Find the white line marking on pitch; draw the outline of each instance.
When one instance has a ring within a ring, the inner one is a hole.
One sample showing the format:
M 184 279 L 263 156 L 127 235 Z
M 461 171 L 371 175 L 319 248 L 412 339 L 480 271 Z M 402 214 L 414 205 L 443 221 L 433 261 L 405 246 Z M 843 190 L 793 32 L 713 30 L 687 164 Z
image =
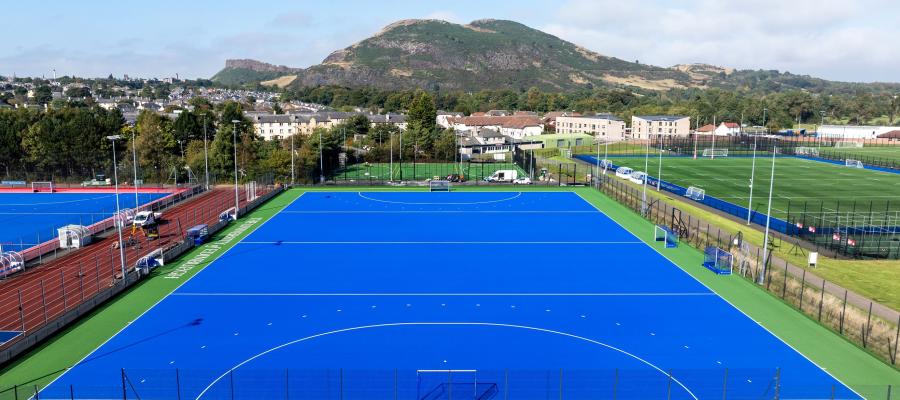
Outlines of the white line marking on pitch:
M 643 242 L 637 241 L 246 241 L 238 243 L 243 245 L 252 244 L 257 245 L 261 244 L 268 245 L 295 244 L 311 244 L 315 245 L 324 244 L 386 244 L 401 245 L 424 244 L 484 244 L 488 245 L 497 244 L 521 244 L 525 245 L 534 244 L 643 244 Z
M 264 297 L 268 296 L 277 297 L 291 297 L 346 296 L 378 296 L 393 297 L 416 296 L 490 296 L 494 297 L 513 296 L 557 296 L 561 297 L 565 296 L 580 297 L 645 297 L 692 296 L 715 296 L 714 292 L 663 292 L 655 293 L 651 292 L 637 293 L 220 293 L 179 292 L 171 295 L 184 296 L 208 296 L 215 297 L 219 296 L 224 297 L 232 296 L 237 297 Z

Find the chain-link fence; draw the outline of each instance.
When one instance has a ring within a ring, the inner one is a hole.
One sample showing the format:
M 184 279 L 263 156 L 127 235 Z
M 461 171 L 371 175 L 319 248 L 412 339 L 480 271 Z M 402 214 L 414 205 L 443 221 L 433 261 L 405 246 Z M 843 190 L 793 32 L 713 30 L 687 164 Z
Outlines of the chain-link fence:
M 118 370 L 94 377 L 99 384 L 68 384 L 63 378 L 44 390 L 27 385 L 6 388 L 0 395 L 1 400 L 21 398 L 84 399 L 312 399 L 414 399 L 418 400 L 457 399 L 703 399 L 859 398 L 857 394 L 839 383 L 812 383 L 800 372 L 777 369 L 729 369 L 661 370 L 653 368 L 567 369 L 420 370 L 292 369 L 274 370 L 245 367 L 223 371 L 170 369 L 164 370 Z M 890 399 L 893 388 L 887 385 L 867 390 L 878 399 Z

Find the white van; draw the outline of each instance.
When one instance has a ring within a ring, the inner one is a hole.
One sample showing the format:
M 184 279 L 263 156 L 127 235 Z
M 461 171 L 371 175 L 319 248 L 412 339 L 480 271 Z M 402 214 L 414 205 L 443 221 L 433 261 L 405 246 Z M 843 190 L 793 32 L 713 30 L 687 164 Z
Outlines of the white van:
M 518 177 L 517 170 L 496 170 L 491 176 L 483 178 L 486 182 L 496 182 L 500 183 L 502 182 L 507 183 L 515 181 Z

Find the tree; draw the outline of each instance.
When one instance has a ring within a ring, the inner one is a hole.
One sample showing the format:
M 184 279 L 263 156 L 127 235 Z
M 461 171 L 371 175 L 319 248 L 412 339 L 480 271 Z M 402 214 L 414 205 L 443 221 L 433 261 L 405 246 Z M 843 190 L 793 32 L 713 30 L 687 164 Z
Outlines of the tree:
M 244 118 L 242 107 L 238 102 L 229 101 L 222 104 L 222 111 L 211 147 L 210 158 L 210 168 L 217 176 L 234 178 L 234 128 L 237 127 L 238 143 L 238 169 L 246 172 L 247 168 L 255 163 L 256 158 L 255 151 L 256 134 L 252 131 L 252 124 Z M 239 121 L 236 124 L 231 121 Z
M 173 168 L 180 168 L 180 157 L 176 155 L 179 151 L 177 142 L 173 133 L 171 121 L 164 116 L 148 111 L 142 111 L 138 116 L 136 124 L 137 135 L 136 142 L 138 157 L 142 169 L 148 173 L 158 181 L 162 182 L 168 180 Z
M 198 139 L 202 139 L 203 135 L 203 129 L 201 121 L 198 120 L 197 115 L 192 112 L 182 111 L 173 123 L 173 130 L 176 140 L 182 141 L 185 144 L 192 140 Z
M 52 93 L 50 87 L 45 85 L 37 87 L 34 91 L 34 100 L 36 104 L 43 105 L 49 103 L 52 99 Z

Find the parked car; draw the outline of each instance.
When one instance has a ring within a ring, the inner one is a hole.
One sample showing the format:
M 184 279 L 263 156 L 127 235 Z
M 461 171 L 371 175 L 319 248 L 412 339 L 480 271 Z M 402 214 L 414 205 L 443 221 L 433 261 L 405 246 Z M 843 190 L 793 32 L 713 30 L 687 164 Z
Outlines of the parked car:
M 529 177 L 525 176 L 527 177 L 521 177 L 514 180 L 513 179 L 513 184 L 520 185 L 532 185 L 532 181 Z

